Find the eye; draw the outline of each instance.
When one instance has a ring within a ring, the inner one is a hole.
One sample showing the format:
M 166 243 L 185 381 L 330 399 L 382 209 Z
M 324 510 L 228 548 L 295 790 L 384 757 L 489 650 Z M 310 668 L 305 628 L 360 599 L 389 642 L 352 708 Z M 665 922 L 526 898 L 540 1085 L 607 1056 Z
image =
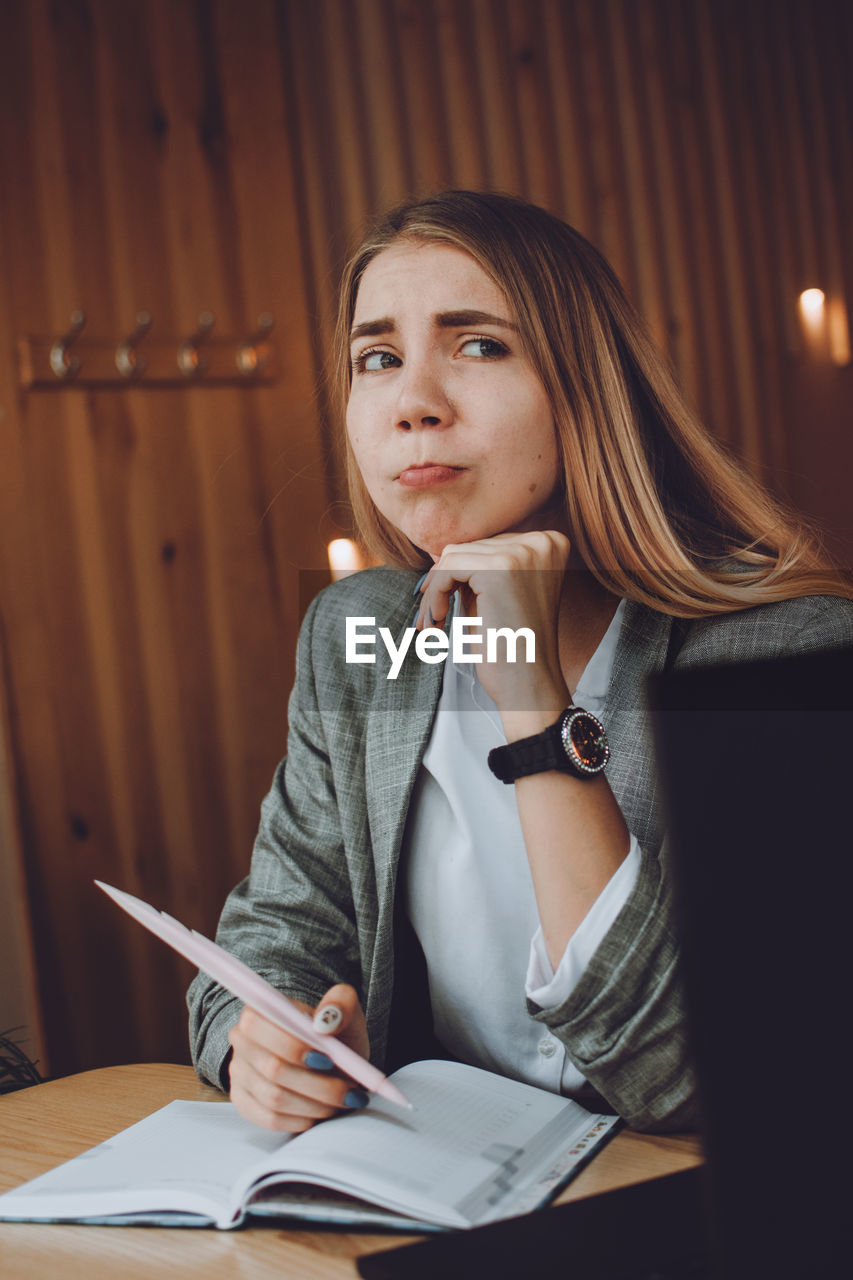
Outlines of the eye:
M 472 356 L 476 359 L 499 359 L 508 354 L 508 350 L 504 344 L 495 338 L 485 337 L 466 339 L 461 348 L 461 355 Z
M 386 350 L 374 350 L 365 350 L 353 360 L 353 370 L 358 373 L 383 371 L 398 366 L 401 362 L 397 356 Z

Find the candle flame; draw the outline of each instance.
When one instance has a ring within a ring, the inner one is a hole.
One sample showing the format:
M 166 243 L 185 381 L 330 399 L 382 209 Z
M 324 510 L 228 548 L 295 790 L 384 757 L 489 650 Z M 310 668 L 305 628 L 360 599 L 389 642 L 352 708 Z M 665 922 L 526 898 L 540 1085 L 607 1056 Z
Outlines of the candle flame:
M 332 572 L 333 580 L 338 580 L 360 570 L 364 567 L 363 556 L 358 546 L 352 539 L 344 538 L 337 538 L 330 542 L 327 547 L 329 564 Z
M 823 318 L 825 302 L 825 295 L 822 289 L 816 288 L 809 288 L 801 293 L 799 299 L 800 308 L 804 318 L 814 324 L 820 322 Z

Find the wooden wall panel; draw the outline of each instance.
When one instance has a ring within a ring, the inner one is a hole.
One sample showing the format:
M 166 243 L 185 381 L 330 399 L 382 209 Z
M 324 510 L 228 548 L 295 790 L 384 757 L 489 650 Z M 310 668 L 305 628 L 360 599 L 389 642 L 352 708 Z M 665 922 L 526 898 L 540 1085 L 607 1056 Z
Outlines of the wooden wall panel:
M 44 1071 L 44 1048 L 28 892 L 22 863 L 16 855 L 21 843 L 21 836 L 16 797 L 12 783 L 14 772 L 8 736 L 8 709 L 5 704 L 5 681 L 0 681 L 0 1034 L 13 1040 L 32 1061 L 39 1062 Z M 0 630 L 0 670 L 5 666 L 4 636 Z
M 274 6 L 256 4 L 250 31 L 231 5 L 99 3 L 7 5 L 3 22 L 15 25 L 4 47 L 4 179 L 5 270 L 2 286 L 6 480 L 17 499 L 3 513 L 3 621 L 7 630 L 10 716 L 50 1061 L 54 1072 L 128 1057 L 186 1057 L 183 999 L 188 967 L 120 919 L 90 884 L 94 876 L 121 884 L 202 928 L 212 929 L 226 891 L 245 871 L 260 799 L 282 749 L 299 609 L 298 570 L 323 565 L 327 488 L 314 395 L 314 365 L 299 247 Z M 259 389 L 61 390 L 15 396 L 14 340 L 21 333 L 61 333 L 76 305 L 85 307 L 93 335 L 122 337 L 144 306 L 162 334 L 189 334 L 203 309 L 215 312 L 218 330 L 238 337 L 252 331 L 262 310 L 274 313 L 281 378 Z
M 851 7 L 826 0 L 175 0 L 9 0 L 0 7 L 0 591 L 8 738 L 51 1064 L 56 1072 L 128 1058 L 185 1057 L 182 993 L 186 968 L 96 900 L 90 878 L 112 879 L 200 927 L 212 928 L 225 891 L 244 871 L 260 798 L 281 749 L 300 603 L 299 570 L 323 565 L 324 540 L 347 522 L 338 477 L 326 461 L 334 430 L 319 378 L 329 347 L 339 269 L 368 217 L 400 198 L 453 185 L 508 190 L 542 203 L 573 222 L 609 256 L 708 423 L 761 476 L 828 521 L 836 548 L 853 552 L 849 435 L 842 407 L 853 373 L 805 353 L 795 312 L 798 292 L 815 283 L 848 306 L 852 294 Z M 89 312 L 89 333 L 120 338 L 147 307 L 160 334 L 189 335 L 203 309 L 215 311 L 219 333 L 244 334 L 270 309 L 282 376 L 267 388 L 19 392 L 14 350 L 21 333 L 61 333 L 77 305 Z

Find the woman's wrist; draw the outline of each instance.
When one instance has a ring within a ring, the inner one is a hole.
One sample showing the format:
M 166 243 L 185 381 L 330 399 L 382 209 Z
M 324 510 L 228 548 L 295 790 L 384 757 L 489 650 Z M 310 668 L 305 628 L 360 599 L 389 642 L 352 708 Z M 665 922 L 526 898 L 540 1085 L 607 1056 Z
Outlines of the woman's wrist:
M 548 698 L 539 700 L 533 705 L 505 710 L 500 710 L 502 725 L 508 743 L 517 741 L 538 734 L 553 725 L 571 703 L 571 695 L 565 686 L 562 692 L 556 691 Z

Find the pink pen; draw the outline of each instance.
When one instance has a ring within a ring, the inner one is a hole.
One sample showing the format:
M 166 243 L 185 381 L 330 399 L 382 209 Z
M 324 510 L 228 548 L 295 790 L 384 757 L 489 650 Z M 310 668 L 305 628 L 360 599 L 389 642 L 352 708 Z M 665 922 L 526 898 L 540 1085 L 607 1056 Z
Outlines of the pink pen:
M 318 1032 L 311 1018 L 300 1010 L 286 997 L 237 958 L 203 935 L 187 928 L 174 918 L 127 893 L 96 880 L 96 884 L 126 912 L 177 951 L 267 1019 L 329 1057 L 339 1069 L 369 1090 L 403 1107 L 411 1109 L 411 1105 L 399 1089 L 380 1071 L 352 1049 L 331 1035 Z

